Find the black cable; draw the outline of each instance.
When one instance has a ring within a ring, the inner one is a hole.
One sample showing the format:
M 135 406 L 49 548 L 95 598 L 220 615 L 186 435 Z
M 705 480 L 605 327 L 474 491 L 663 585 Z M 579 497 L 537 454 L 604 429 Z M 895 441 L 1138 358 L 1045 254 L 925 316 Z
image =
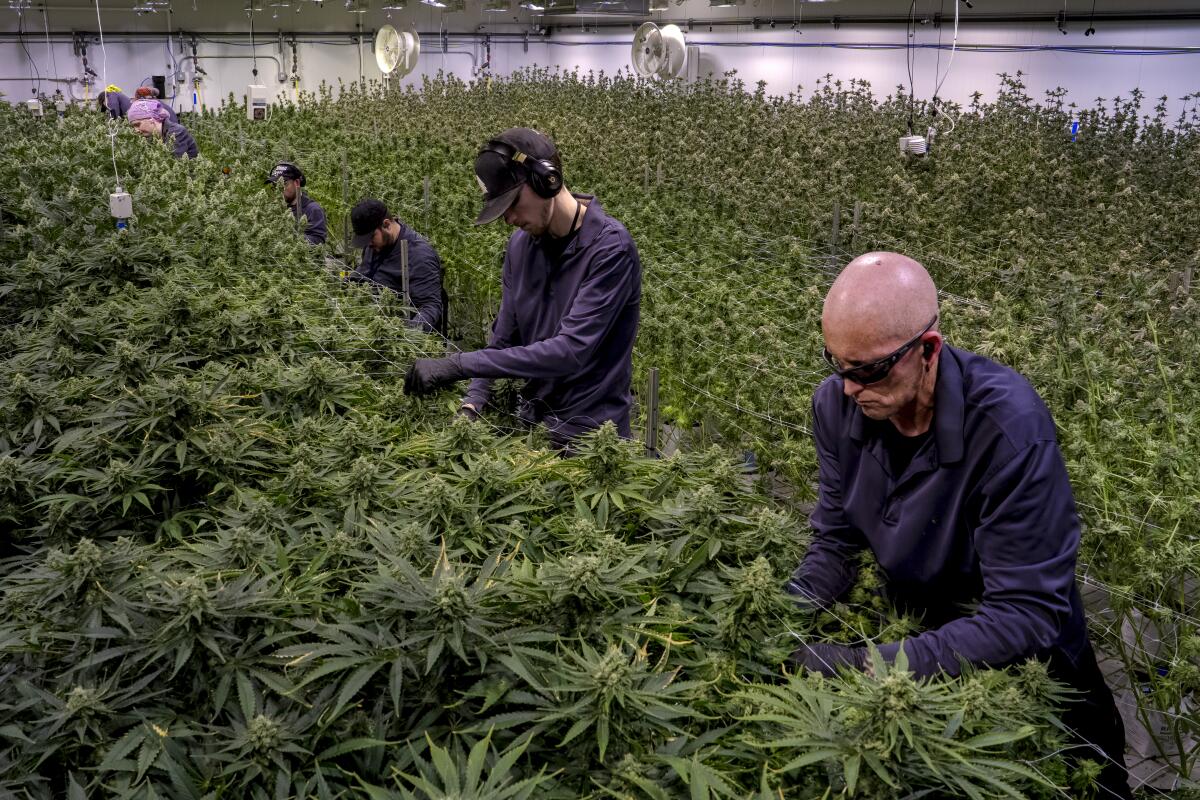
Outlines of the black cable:
M 1088 27 L 1085 31 L 1085 37 L 1095 34 L 1094 21 L 1096 0 L 1093 0 Z
M 31 92 L 35 97 L 40 95 L 40 85 L 41 81 L 40 72 L 25 43 L 23 36 L 23 12 L 18 12 L 18 39 L 24 51 L 31 68 L 30 80 L 32 84 L 34 81 L 34 73 L 36 73 L 36 86 L 31 86 Z

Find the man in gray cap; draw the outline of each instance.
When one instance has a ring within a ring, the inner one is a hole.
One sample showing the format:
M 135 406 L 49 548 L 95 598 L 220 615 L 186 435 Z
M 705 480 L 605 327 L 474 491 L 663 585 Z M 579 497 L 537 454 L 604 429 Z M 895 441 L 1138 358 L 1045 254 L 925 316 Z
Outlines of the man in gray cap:
M 302 190 L 307 181 L 301 170 L 291 162 L 281 161 L 274 168 L 267 179 L 268 183 L 277 185 L 280 189 L 284 201 L 288 206 L 297 222 L 303 217 L 306 221 L 304 234 L 307 242 L 314 245 L 324 244 L 327 237 L 327 228 L 326 215 L 322 207 Z
M 513 128 L 488 141 L 476 156 L 475 171 L 485 204 L 474 224 L 487 224 L 500 218 L 517 229 L 509 239 L 503 265 L 501 306 L 487 348 L 439 359 L 418 359 L 406 375 L 405 392 L 424 395 L 463 378 L 474 378 L 460 408 L 469 417 L 480 415 L 490 399 L 492 380 L 499 378 L 525 378 L 519 415 L 527 422 L 544 424 L 555 446 L 568 450 L 572 439 L 611 420 L 622 436 L 630 437 L 632 351 L 640 319 L 641 267 L 637 249 L 624 225 L 607 215 L 595 197 L 573 194 L 565 189 L 561 157 L 555 144 L 543 134 L 527 128 Z

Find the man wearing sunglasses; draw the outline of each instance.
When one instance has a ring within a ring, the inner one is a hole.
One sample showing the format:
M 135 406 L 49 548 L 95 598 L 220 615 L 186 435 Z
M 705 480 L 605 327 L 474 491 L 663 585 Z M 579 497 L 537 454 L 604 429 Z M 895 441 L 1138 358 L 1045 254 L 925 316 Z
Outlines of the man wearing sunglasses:
M 819 498 L 811 519 L 813 541 L 786 588 L 804 606 L 828 609 L 853 587 L 858 553 L 869 547 L 880 567 L 889 598 L 900 608 L 922 617 L 925 631 L 902 642 L 884 643 L 878 649 L 887 662 L 902 648 L 915 675 L 959 674 L 964 665 L 1002 667 L 1032 658 L 1047 662 L 1051 675 L 1080 693 L 1062 712 L 1063 723 L 1087 744 L 1080 756 L 1102 763 L 1101 785 L 1116 797 L 1131 797 L 1123 762 L 1124 729 L 1088 639 L 1082 601 L 1074 578 L 1080 526 L 1051 415 L 1031 385 L 1015 372 L 988 359 L 946 344 L 938 329 L 938 296 L 934 283 L 921 264 L 896 253 L 869 253 L 848 264 L 825 298 L 822 320 L 826 360 L 834 374 L 817 387 L 813 401 L 813 432 L 819 464 Z M 869 662 L 867 648 L 801 641 L 792 658 L 804 667 L 830 676 L 840 669 L 866 669 Z
M 418 359 L 406 376 L 405 392 L 422 395 L 464 378 L 474 378 L 462 403 L 462 414 L 479 416 L 491 398 L 491 382 L 497 378 L 524 378 L 519 414 L 525 422 L 543 424 L 555 446 L 569 452 L 572 439 L 611 420 L 622 436 L 630 437 L 632 350 L 640 319 L 641 269 L 637 249 L 624 225 L 609 216 L 594 197 L 572 193 L 564 186 L 561 157 L 555 145 L 547 136 L 525 127 L 506 130 L 485 144 L 475 160 L 476 179 L 484 195 L 484 205 L 474 224 L 484 225 L 501 218 L 516 230 L 508 241 L 501 278 L 501 304 L 487 348 L 440 359 Z

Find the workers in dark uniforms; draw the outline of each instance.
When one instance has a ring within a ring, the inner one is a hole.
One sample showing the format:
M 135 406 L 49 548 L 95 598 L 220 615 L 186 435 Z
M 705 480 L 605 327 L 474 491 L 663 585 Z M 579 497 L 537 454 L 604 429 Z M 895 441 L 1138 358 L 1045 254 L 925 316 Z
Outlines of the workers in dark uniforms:
M 1079 692 L 1060 717 L 1082 746 L 1080 756 L 1101 762 L 1104 796 L 1131 797 L 1123 761 L 1124 728 L 1091 646 L 1074 574 L 1081 527 L 1051 415 L 1032 386 L 1017 373 L 982 356 L 947 345 L 938 329 L 938 292 L 922 265 L 897 253 L 869 253 L 848 264 L 826 296 L 822 320 L 826 358 L 834 373 L 817 388 L 813 400 L 813 431 L 819 467 L 818 503 L 811 517 L 813 541 L 786 588 L 803 605 L 828 609 L 853 586 L 860 551 L 870 547 L 884 576 L 888 595 L 897 606 L 920 615 L 928 629 L 912 638 L 878 647 L 885 660 L 893 660 L 901 646 L 914 675 L 959 674 L 963 664 L 1002 667 L 1032 658 L 1046 661 L 1051 676 Z M 866 648 L 802 641 L 792 657 L 803 666 L 828 675 L 839 669 L 866 669 Z
M 481 148 L 474 165 L 478 182 L 484 193 L 484 207 L 474 224 L 486 224 L 501 218 L 517 229 L 508 241 L 503 267 L 501 304 L 487 348 L 438 359 L 418 359 L 405 378 L 408 393 L 424 394 L 464 378 L 473 378 L 462 404 L 463 414 L 478 416 L 490 399 L 492 380 L 499 378 L 525 378 L 519 414 L 528 423 L 543 423 L 556 447 L 569 448 L 572 439 L 611 420 L 622 436 L 630 437 L 632 351 L 639 324 L 642 270 L 636 246 L 623 224 L 609 216 L 593 196 L 571 194 L 564 186 L 561 157 L 555 144 L 544 134 L 522 127 L 504 131 Z
M 97 96 L 100 111 L 107 113 L 113 119 L 125 118 L 133 100 L 126 95 L 116 85 L 110 85 Z
M 266 181 L 279 187 L 284 201 L 297 221 L 305 220 L 304 236 L 308 243 L 316 245 L 323 244 L 327 238 L 327 224 L 326 215 L 323 208 L 303 191 L 306 179 L 301 170 L 291 162 L 282 161 L 277 163 L 268 177 Z
M 130 105 L 127 116 L 132 126 L 143 136 L 149 138 L 157 138 L 172 148 L 173 155 L 177 158 L 195 158 L 199 155 L 196 142 L 188 130 L 180 124 L 170 122 L 166 108 L 158 100 L 137 100 Z
M 135 91 L 134 100 L 147 99 L 161 101 L 159 90 L 157 88 L 149 86 L 140 86 Z M 179 122 L 177 114 L 171 106 L 165 103 L 161 103 L 167 112 L 169 121 L 178 124 Z
M 350 280 L 368 283 L 403 294 L 407 288 L 406 302 L 416 311 L 409 325 L 428 332 L 444 332 L 447 300 L 443 287 L 442 265 L 439 256 L 428 240 L 390 214 L 385 204 L 377 199 L 363 199 L 351 210 L 351 223 L 354 234 L 351 246 L 363 249 L 362 260 L 356 270 L 346 277 Z M 407 287 L 404 286 L 404 248 L 400 242 L 407 242 Z

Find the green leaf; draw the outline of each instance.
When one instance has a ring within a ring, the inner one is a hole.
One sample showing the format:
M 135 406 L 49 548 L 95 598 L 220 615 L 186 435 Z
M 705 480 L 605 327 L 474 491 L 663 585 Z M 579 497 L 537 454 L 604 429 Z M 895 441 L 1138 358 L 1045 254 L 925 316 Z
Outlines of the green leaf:
M 360 667 L 345 681 L 339 694 L 331 715 L 334 718 L 338 717 L 343 709 L 373 676 L 377 672 L 385 665 L 381 661 Z
M 844 774 L 847 790 L 849 794 L 853 795 L 856 790 L 859 772 L 861 765 L 861 758 L 857 753 L 844 759 L 843 764 Z
M 238 697 L 243 717 L 248 724 L 255 718 L 257 705 L 255 692 L 249 676 L 244 672 L 239 670 L 235 674 Z
M 360 737 L 346 740 L 324 750 L 315 757 L 317 761 L 329 760 L 356 751 L 377 747 L 383 747 L 394 744 L 385 740 Z

